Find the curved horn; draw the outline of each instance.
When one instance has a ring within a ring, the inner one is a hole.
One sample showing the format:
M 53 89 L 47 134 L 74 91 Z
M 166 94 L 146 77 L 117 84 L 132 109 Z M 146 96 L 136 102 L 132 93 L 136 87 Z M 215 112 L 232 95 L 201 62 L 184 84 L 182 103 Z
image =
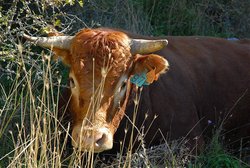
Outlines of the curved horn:
M 33 37 L 26 34 L 23 34 L 23 37 L 28 40 L 35 43 L 40 46 L 48 48 L 54 47 L 62 49 L 70 49 L 70 47 L 72 40 L 75 37 L 73 36 L 59 36 L 43 37 Z
M 137 39 L 131 39 L 131 45 L 130 43 L 131 49 L 131 53 L 134 54 L 146 54 L 154 52 L 160 50 L 166 46 L 167 46 L 168 42 L 166 39 L 153 40 Z

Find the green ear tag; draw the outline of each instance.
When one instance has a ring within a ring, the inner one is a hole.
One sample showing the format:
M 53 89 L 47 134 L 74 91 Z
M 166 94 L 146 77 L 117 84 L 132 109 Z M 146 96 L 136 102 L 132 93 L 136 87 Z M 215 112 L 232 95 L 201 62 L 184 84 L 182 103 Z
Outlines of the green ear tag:
M 146 81 L 147 79 L 146 72 L 144 72 L 140 74 L 135 74 L 131 79 L 131 83 L 133 83 L 139 87 L 143 86 L 144 85 L 148 85 L 150 84 Z

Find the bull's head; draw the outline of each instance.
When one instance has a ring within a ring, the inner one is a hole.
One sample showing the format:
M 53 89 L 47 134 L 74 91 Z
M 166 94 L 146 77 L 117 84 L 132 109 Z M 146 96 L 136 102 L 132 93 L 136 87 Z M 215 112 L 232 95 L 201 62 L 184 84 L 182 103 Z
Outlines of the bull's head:
M 100 152 L 106 150 L 111 149 L 113 145 L 113 136 L 118 127 L 121 120 L 123 118 L 126 106 L 131 90 L 132 85 L 131 81 L 138 86 L 145 84 L 149 84 L 158 79 L 159 75 L 168 69 L 168 63 L 164 58 L 154 54 L 148 54 L 161 49 L 167 45 L 167 40 L 153 40 L 131 39 L 123 32 L 106 29 L 84 29 L 74 36 L 31 37 L 27 35 L 24 35 L 25 38 L 43 47 L 51 48 L 57 56 L 60 56 L 65 64 L 69 65 L 70 69 L 69 77 L 72 96 L 71 97 L 69 108 L 73 115 L 72 145 L 83 150 L 92 150 L 95 152 Z

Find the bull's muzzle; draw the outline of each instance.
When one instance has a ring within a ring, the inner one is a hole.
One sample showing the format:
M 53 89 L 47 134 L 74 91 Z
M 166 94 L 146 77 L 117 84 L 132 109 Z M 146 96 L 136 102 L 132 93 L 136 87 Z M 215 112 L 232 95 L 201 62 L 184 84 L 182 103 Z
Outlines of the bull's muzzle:
M 73 128 L 72 135 L 72 145 L 76 148 L 80 149 L 82 151 L 92 151 L 96 153 L 111 149 L 113 146 L 113 135 L 111 131 L 107 128 L 106 127 L 92 128 L 87 128 L 83 126 L 79 125 Z

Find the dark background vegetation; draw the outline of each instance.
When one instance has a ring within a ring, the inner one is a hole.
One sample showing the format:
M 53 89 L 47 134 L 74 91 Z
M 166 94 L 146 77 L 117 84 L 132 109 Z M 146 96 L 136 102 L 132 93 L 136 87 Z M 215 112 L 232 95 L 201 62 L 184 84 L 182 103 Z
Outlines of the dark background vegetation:
M 179 36 L 188 35 L 201 35 L 210 36 L 231 37 L 233 36 L 242 38 L 250 36 L 250 0 L 172 0 L 112 0 L 108 1 L 102 0 L 98 0 L 85 4 L 85 14 L 82 13 L 84 12 L 74 13 L 80 16 L 83 20 L 88 22 L 88 25 L 91 25 L 92 21 L 101 25 L 102 26 L 117 27 L 133 31 L 140 34 L 155 35 L 175 35 Z
M 213 36 L 227 38 L 231 37 L 242 38 L 250 38 L 250 0 L 85 0 L 79 1 L 59 0 L 0 0 L 0 158 L 12 150 L 13 150 L 13 140 L 9 135 L 9 131 L 14 131 L 16 128 L 16 123 L 20 123 L 20 115 L 18 111 L 20 104 L 16 99 L 9 101 L 15 105 L 6 107 L 5 106 L 7 99 L 6 95 L 10 94 L 13 90 L 13 84 L 16 82 L 17 76 L 21 78 L 25 76 L 25 72 L 22 69 L 25 63 L 28 68 L 35 67 L 37 71 L 33 72 L 35 86 L 34 90 L 39 92 L 39 89 L 42 88 L 43 72 L 41 65 L 41 52 L 49 53 L 49 51 L 27 44 L 23 47 L 30 47 L 26 52 L 33 56 L 31 57 L 24 57 L 24 62 L 20 61 L 20 51 L 24 42 L 20 35 L 23 32 L 38 36 L 44 36 L 49 30 L 54 28 L 63 33 L 71 35 L 77 32 L 79 29 L 87 27 L 110 27 L 119 28 L 131 31 L 135 33 L 152 36 L 163 36 L 167 35 L 180 36 L 191 36 L 195 35 L 208 36 Z M 54 78 L 59 75 L 57 71 L 60 71 L 63 79 L 63 85 L 67 85 L 67 69 L 57 62 L 52 62 Z M 0 161 L 1 168 L 1 162 L 5 162 L 8 157 Z M 6 163 L 2 163 L 3 167 L 5 167 Z
M 31 0 L 27 1 L 17 0 L 0 0 L 1 22 L 16 21 L 17 17 L 21 17 L 25 15 L 25 11 L 23 11 L 24 3 L 28 4 L 31 10 L 37 17 L 41 17 L 49 23 L 54 25 L 55 19 L 60 19 L 60 15 L 64 15 L 64 14 L 77 16 L 77 19 L 73 20 L 73 18 L 71 25 L 63 20 L 61 20 L 63 25 L 67 23 L 76 31 L 84 27 L 96 27 L 100 26 L 120 28 L 132 31 L 140 34 L 153 35 L 175 35 L 179 36 L 188 35 L 200 35 L 226 37 L 234 37 L 245 38 L 250 36 L 250 0 L 84 0 L 79 3 L 75 2 L 70 5 L 69 1 L 59 0 L 54 0 L 50 1 L 46 0 L 38 1 Z M 14 9 L 10 12 L 15 12 L 15 14 L 11 20 L 6 20 L 6 15 L 10 15 L 7 11 L 10 9 Z M 28 23 L 32 24 L 32 20 Z

